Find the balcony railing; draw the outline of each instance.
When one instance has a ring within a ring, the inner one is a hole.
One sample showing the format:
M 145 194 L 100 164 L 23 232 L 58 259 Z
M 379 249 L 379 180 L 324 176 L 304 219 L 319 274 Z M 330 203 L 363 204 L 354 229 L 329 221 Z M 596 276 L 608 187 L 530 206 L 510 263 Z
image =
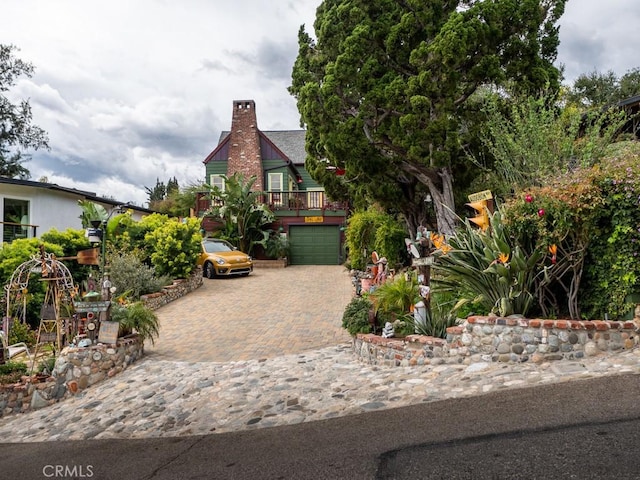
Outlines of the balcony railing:
M 259 202 L 266 204 L 273 212 L 282 211 L 319 210 L 320 211 L 332 210 L 330 211 L 346 210 L 349 206 L 343 202 L 336 202 L 329 200 L 324 191 L 264 191 L 259 198 Z M 203 213 L 213 206 L 222 205 L 214 200 L 207 198 L 208 193 L 199 193 L 197 199 L 197 211 L 199 215 Z
M 0 222 L 2 225 L 2 232 L 3 230 L 2 239 L 2 243 L 9 243 L 17 239 L 22 238 L 32 238 L 36 237 L 37 225 L 23 224 L 16 223 L 10 222 Z

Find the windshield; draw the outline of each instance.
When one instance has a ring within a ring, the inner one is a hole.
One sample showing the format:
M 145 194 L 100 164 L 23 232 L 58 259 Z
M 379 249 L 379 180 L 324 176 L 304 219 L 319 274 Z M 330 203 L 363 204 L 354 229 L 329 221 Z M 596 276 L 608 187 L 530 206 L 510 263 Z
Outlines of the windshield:
M 229 252 L 234 250 L 232 246 L 228 243 L 224 241 L 204 241 L 203 244 L 205 252 L 209 253 L 224 252 Z

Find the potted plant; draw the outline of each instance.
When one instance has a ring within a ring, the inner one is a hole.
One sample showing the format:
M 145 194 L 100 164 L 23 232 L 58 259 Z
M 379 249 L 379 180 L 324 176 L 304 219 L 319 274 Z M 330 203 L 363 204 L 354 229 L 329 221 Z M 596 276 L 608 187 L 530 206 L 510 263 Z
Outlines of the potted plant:
M 158 318 L 154 311 L 145 306 L 141 301 L 127 304 L 113 304 L 111 311 L 111 320 L 119 323 L 119 337 L 124 337 L 132 334 L 137 333 L 143 343 L 148 339 L 154 344 L 154 340 L 159 336 L 159 325 Z

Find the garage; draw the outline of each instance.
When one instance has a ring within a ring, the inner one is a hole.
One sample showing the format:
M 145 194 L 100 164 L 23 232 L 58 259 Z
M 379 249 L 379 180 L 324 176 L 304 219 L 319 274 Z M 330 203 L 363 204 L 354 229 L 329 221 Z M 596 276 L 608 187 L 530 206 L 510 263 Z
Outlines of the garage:
M 293 225 L 289 227 L 289 238 L 291 253 L 290 263 L 293 265 L 336 265 L 340 264 L 340 233 L 339 226 L 335 225 Z

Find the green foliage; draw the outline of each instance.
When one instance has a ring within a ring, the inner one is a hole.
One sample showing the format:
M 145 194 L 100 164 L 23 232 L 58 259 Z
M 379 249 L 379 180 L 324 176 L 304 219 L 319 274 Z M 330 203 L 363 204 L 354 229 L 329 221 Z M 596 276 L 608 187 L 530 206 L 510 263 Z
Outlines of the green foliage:
M 640 193 L 640 146 L 636 141 L 611 145 L 601 163 L 590 168 L 578 168 L 551 181 L 545 186 L 526 190 L 504 205 L 504 213 L 512 237 L 528 251 L 536 250 L 546 255 L 538 302 L 545 315 L 568 315 L 572 318 L 603 318 L 606 312 L 611 318 L 617 318 L 632 308 L 625 300 L 626 296 L 640 290 L 640 266 L 637 260 L 640 237 L 640 214 L 638 209 Z M 557 252 L 555 263 L 550 262 L 552 246 Z
M 201 252 L 201 245 L 202 237 L 200 233 L 200 221 L 195 218 L 189 218 L 182 221 L 171 219 L 158 228 L 146 234 L 145 241 L 152 249 L 151 261 L 158 276 L 169 276 L 173 278 L 185 278 L 193 271 L 198 256 Z
M 370 296 L 373 301 L 377 312 L 382 312 L 394 314 L 398 316 L 404 315 L 410 312 L 412 306 L 420 300 L 419 287 L 417 280 L 412 276 L 407 277 L 403 273 L 395 276 L 392 280 L 388 280 L 380 285 L 375 290 Z
M 351 335 L 355 335 L 358 333 L 369 333 L 371 330 L 371 326 L 369 322 L 369 312 L 373 307 L 371 301 L 363 297 L 354 297 L 345 309 L 342 319 L 342 327 L 346 329 Z
M 27 374 L 27 365 L 21 362 L 8 361 L 4 364 L 0 364 L 0 385 L 5 384 L 18 383 L 21 379 L 21 377 Z
M 34 71 L 33 65 L 14 56 L 16 46 L 0 44 L 0 122 L 2 126 L 0 134 L 0 176 L 12 178 L 28 179 L 30 174 L 23 164 L 29 157 L 23 150 L 32 148 L 36 150 L 43 148 L 48 149 L 48 139 L 45 131 L 32 124 L 32 112 L 28 100 L 22 100 L 16 104 L 12 103 L 4 93 L 16 84 L 18 78 L 22 76 L 31 77 Z
M 113 253 L 109 258 L 110 264 L 109 272 L 111 284 L 112 283 L 119 295 L 127 291 L 128 297 L 134 300 L 138 300 L 141 295 L 160 291 L 164 286 L 170 284 L 172 280 L 170 277 L 156 277 L 154 269 L 142 263 L 138 257 L 133 253 Z
M 107 211 L 104 206 L 95 202 L 87 200 L 78 200 L 78 203 L 82 210 L 80 218 L 84 229 L 91 227 L 91 221 L 106 221 L 109 215 Z
M 623 158 L 613 158 L 601 167 L 602 176 L 598 182 L 604 200 L 604 204 L 599 217 L 593 225 L 593 232 L 587 256 L 583 292 L 580 298 L 583 311 L 588 318 L 603 318 L 605 313 L 611 318 L 619 318 L 633 309 L 633 305 L 626 302 L 627 295 L 640 292 L 640 145 L 636 142 L 629 145 L 629 150 Z
M 62 250 L 62 257 L 75 257 L 78 251 L 92 248 L 83 230 L 68 229 L 63 232 L 58 231 L 54 228 L 42 234 L 40 238 L 45 243 L 58 245 Z M 75 283 L 79 284 L 82 280 L 86 278 L 91 270 L 91 266 L 81 265 L 75 260 L 68 260 L 64 262 L 70 272 Z
M 552 96 L 537 98 L 529 97 L 522 99 L 516 98 L 505 105 L 505 99 L 494 95 L 487 95 L 483 106 L 487 119 L 479 136 L 494 162 L 489 171 L 482 181 L 495 185 L 494 194 L 510 195 L 515 185 L 521 188 L 543 185 L 547 180 L 578 166 L 587 167 L 600 162 L 606 148 L 613 140 L 627 120 L 626 112 L 618 109 L 585 113 L 573 108 L 559 108 Z
M 348 220 L 348 227 L 346 231 L 346 242 L 349 253 L 349 259 L 352 269 L 364 270 L 370 261 L 372 252 L 376 251 L 380 257 L 386 257 L 390 265 L 394 266 L 404 260 L 403 254 L 406 250 L 404 240 L 406 233 L 402 226 L 391 216 L 372 207 L 367 210 L 353 213 Z
M 290 256 L 290 245 L 286 237 L 276 232 L 271 232 L 267 241 L 265 245 L 265 254 L 271 259 L 277 259 L 284 258 Z
M 33 330 L 32 330 L 28 324 L 16 321 L 14 321 L 11 326 L 7 342 L 11 345 L 23 342 L 29 346 L 35 345 L 37 338 L 37 333 Z
M 18 372 L 22 375 L 26 374 L 27 370 L 27 366 L 24 362 L 19 362 L 9 361 L 4 364 L 0 365 L 0 375 L 6 375 L 11 373 Z
M 498 212 L 491 216 L 491 228 L 485 232 L 470 225 L 468 221 L 447 241 L 452 250 L 446 252 L 441 250 L 436 252 L 437 259 L 433 267 L 434 275 L 432 283 L 437 291 L 458 294 L 459 302 L 454 309 L 468 302 L 478 303 L 488 311 L 504 316 L 515 314 L 525 315 L 534 304 L 535 279 L 538 272 L 538 262 L 543 258 L 539 250 L 534 250 L 528 255 L 518 244 L 512 247 L 502 222 L 502 215 Z
M 210 190 L 210 196 L 215 202 L 209 213 L 212 217 L 223 224 L 222 229 L 217 235 L 231 243 L 247 254 L 251 255 L 255 246 L 260 244 L 264 247 L 269 235 L 268 226 L 274 221 L 275 217 L 268 207 L 259 201 L 261 193 L 252 189 L 257 177 L 245 178 L 241 173 L 236 173 L 229 177 L 225 177 L 225 187 L 224 192 L 217 187 L 207 186 Z
M 125 336 L 135 332 L 141 337 L 143 341 L 149 340 L 154 344 L 155 340 L 159 335 L 159 321 L 157 316 L 152 310 L 148 308 L 141 302 L 136 302 L 123 305 L 117 303 L 111 306 L 111 320 L 119 323 L 120 327 L 119 336 Z
M 0 248 L 0 278 L 3 284 L 8 283 L 15 269 L 23 263 L 29 261 L 34 255 L 39 256 L 40 252 L 40 246 L 43 245 L 46 252 L 55 254 L 58 258 L 64 256 L 62 247 L 53 243 L 43 242 L 35 238 L 28 239 L 17 239 L 10 243 L 3 243 Z
M 55 356 L 51 356 L 40 362 L 37 369 L 38 373 L 43 374 L 50 375 L 53 373 L 55 366 L 56 359 Z
M 471 143 L 469 136 L 481 120 L 469 100 L 481 85 L 512 86 L 516 92 L 534 93 L 548 86 L 552 91 L 558 88 L 560 75 L 554 64 L 558 42 L 557 22 L 564 11 L 565 0 L 515 2 L 511 0 L 468 1 L 391 2 L 387 0 L 334 0 L 323 2 L 316 11 L 315 40 L 301 28 L 299 32 L 299 52 L 293 68 L 290 93 L 295 96 L 302 123 L 306 126 L 307 157 L 305 166 L 331 197 L 350 196 L 358 202 L 373 200 L 402 213 L 411 228 L 415 229 L 416 210 L 422 206 L 425 193 L 431 194 L 440 233 L 451 234 L 456 223 L 453 186 L 460 188 L 466 172 L 472 169 L 463 152 L 463 146 Z M 327 169 L 327 164 L 346 170 L 345 181 L 341 181 Z
M 629 71 L 619 78 L 614 72 L 610 70 L 604 73 L 595 71 L 578 76 L 569 90 L 568 95 L 568 100 L 582 107 L 587 108 L 599 107 L 612 105 L 620 101 L 637 95 L 640 90 L 640 68 L 635 68 Z

